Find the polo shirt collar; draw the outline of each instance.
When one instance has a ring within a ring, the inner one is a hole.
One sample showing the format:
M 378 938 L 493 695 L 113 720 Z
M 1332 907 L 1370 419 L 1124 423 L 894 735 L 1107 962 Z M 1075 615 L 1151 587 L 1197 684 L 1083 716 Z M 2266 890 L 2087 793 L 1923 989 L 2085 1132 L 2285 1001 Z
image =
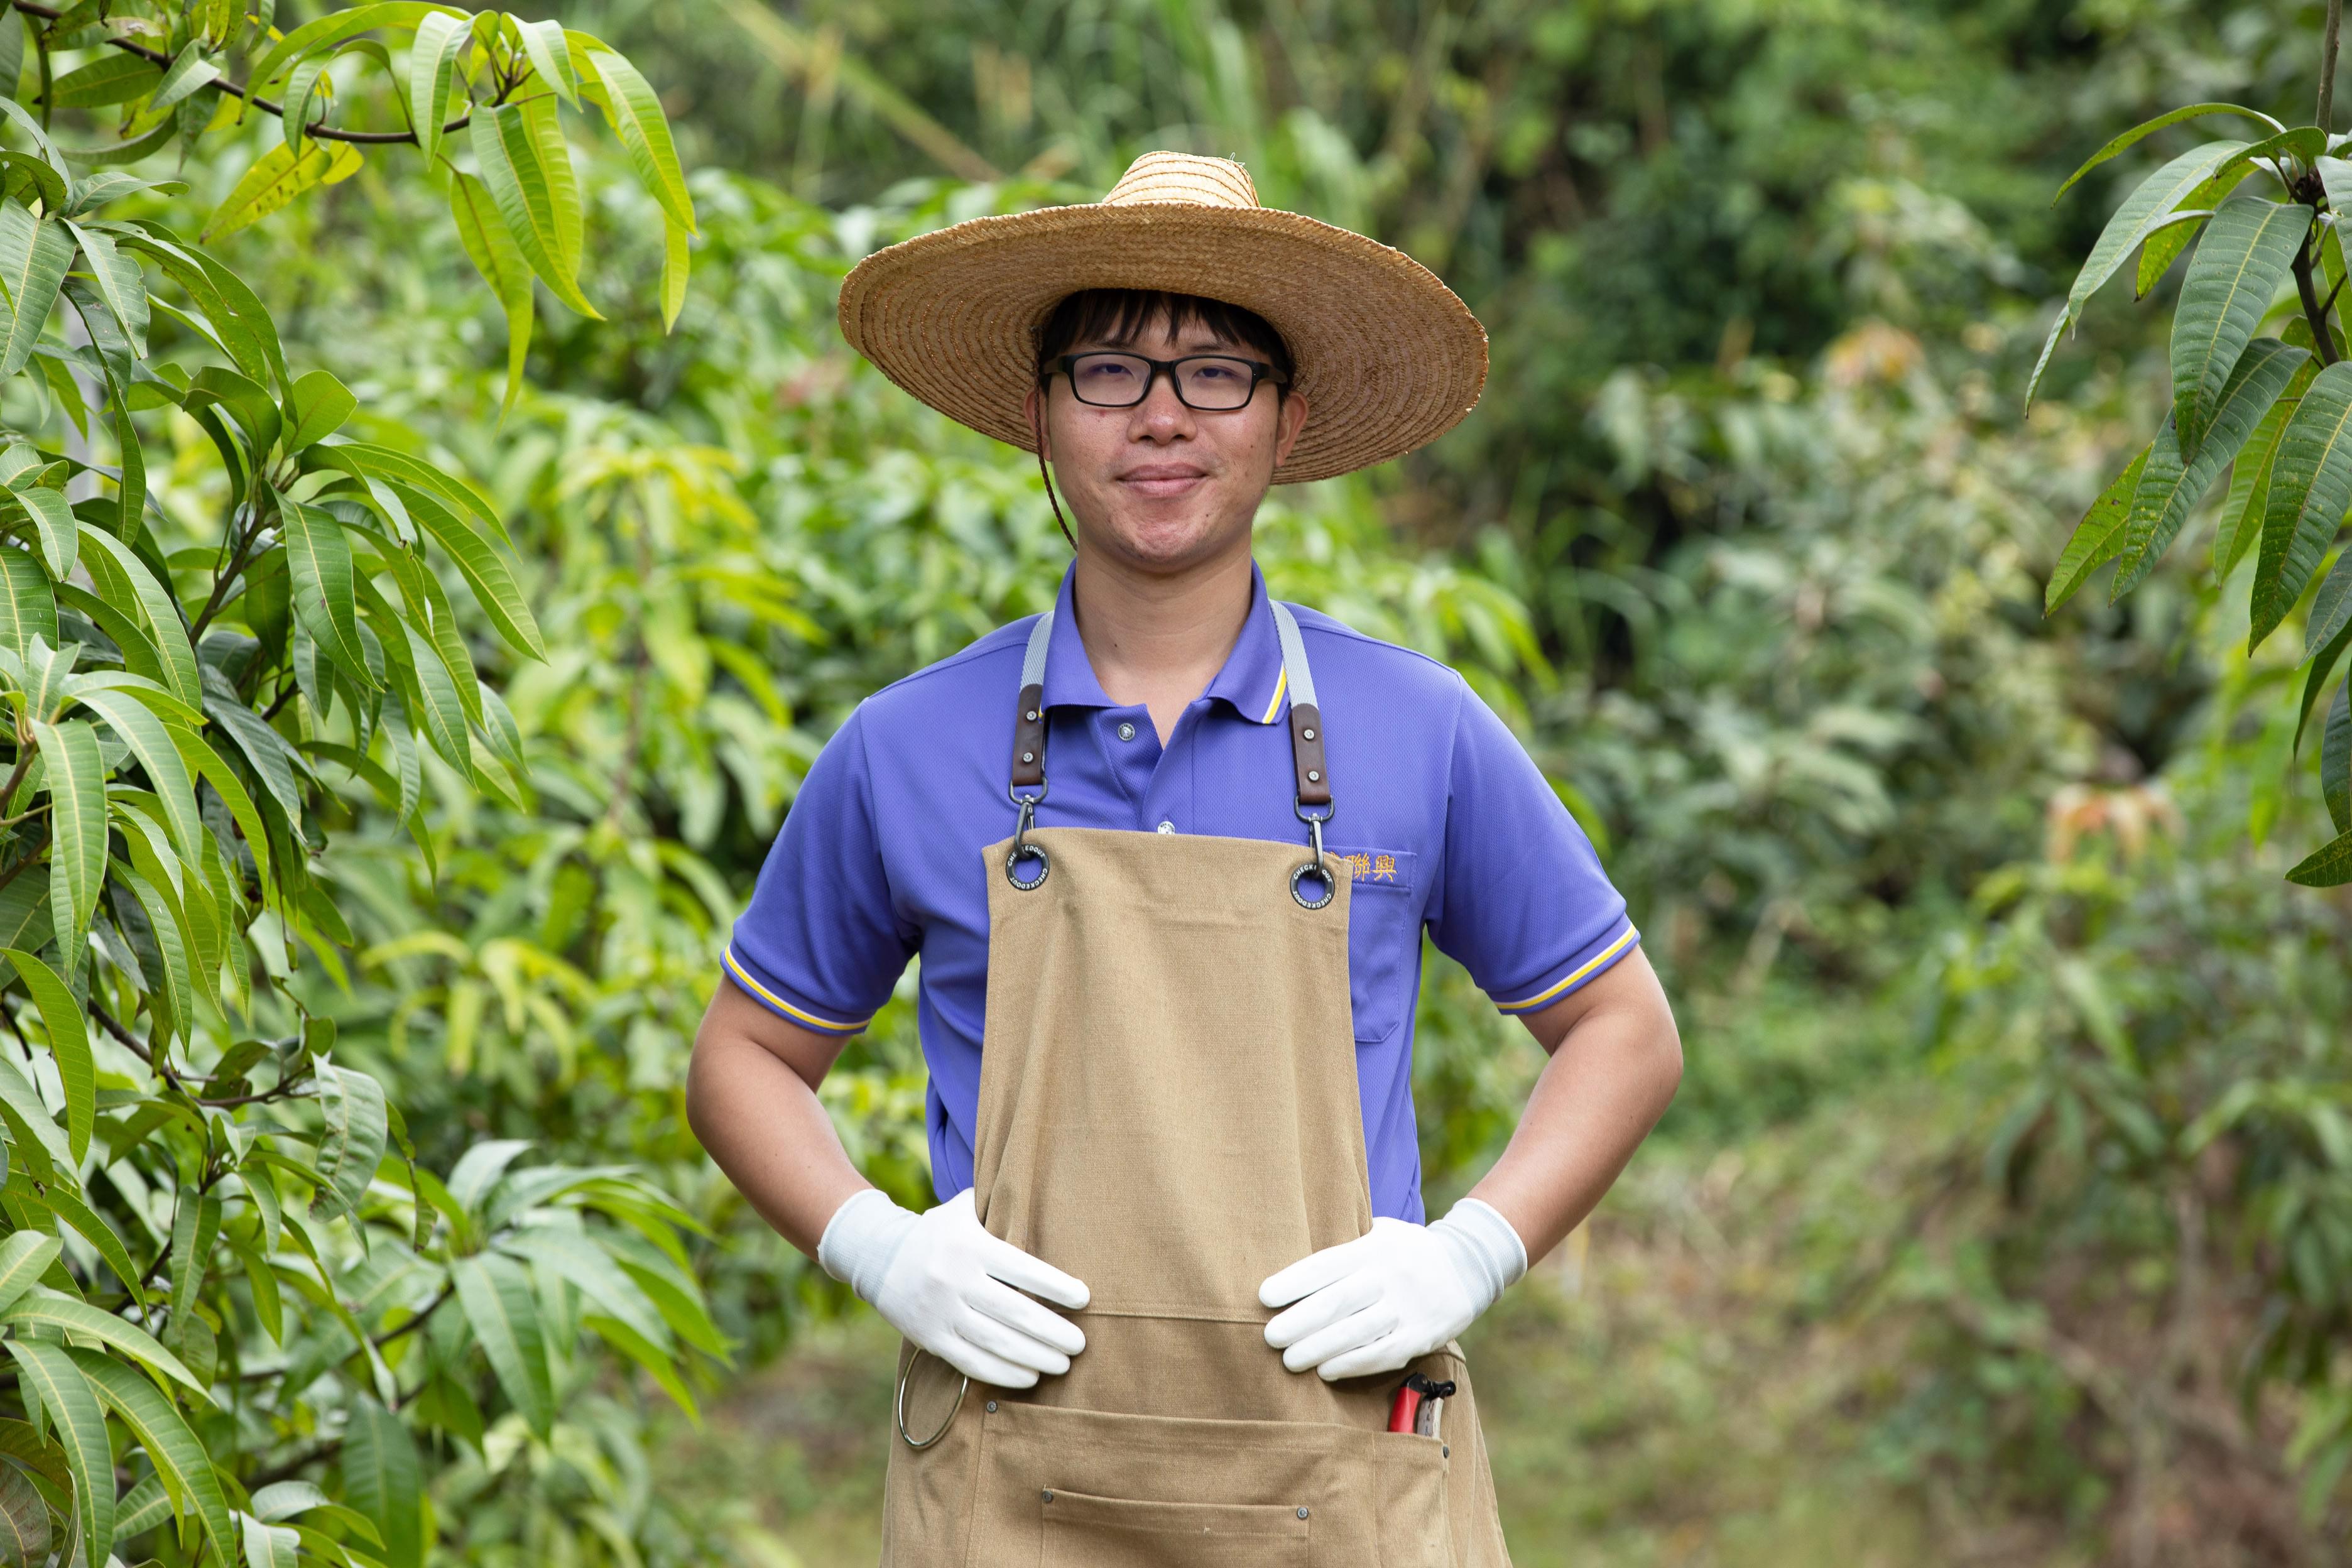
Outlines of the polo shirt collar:
M 1282 716 L 1287 706 L 1287 687 L 1280 653 L 1279 639 L 1262 573 L 1253 560 L 1250 605 L 1243 628 L 1223 668 L 1202 694 L 1220 700 L 1254 723 L 1271 725 Z M 1085 649 L 1073 608 L 1075 563 L 1066 572 L 1056 596 L 1054 625 L 1049 635 L 1044 697 L 1045 707 L 1109 708 L 1117 706 L 1102 689 Z

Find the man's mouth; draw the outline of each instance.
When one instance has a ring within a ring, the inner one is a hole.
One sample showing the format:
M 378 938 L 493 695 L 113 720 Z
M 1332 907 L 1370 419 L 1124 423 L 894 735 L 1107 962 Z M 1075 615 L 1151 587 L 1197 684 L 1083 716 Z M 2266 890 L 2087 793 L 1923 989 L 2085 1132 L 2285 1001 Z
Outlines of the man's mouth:
M 1142 464 L 1119 475 L 1117 481 L 1137 495 L 1152 498 L 1168 498 L 1186 493 L 1207 478 L 1206 472 L 1193 464 Z

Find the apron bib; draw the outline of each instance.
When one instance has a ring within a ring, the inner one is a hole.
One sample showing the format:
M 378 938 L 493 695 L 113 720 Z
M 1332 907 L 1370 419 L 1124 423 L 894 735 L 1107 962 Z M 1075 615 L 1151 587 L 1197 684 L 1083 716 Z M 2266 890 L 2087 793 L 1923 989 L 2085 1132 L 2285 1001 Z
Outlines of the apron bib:
M 984 850 L 992 931 L 973 1184 L 984 1228 L 1087 1283 L 1091 1305 L 1075 1316 L 1087 1340 L 1067 1373 L 1019 1391 L 976 1387 L 936 1357 L 902 1346 L 885 1505 L 883 1568 L 1509 1568 L 1474 1396 L 1458 1342 L 1391 1372 L 1337 1382 L 1287 1371 L 1265 1339 L 1258 1285 L 1282 1267 L 1368 1232 L 1371 1218 L 1348 981 L 1349 881 L 1320 852 L 1332 802 L 1310 672 L 1293 616 L 1277 602 L 1301 816 L 1313 845 L 1129 831 L 1030 826 L 1045 790 L 1043 675 L 1052 614 L 1038 620 L 1023 668 L 1011 795 L 1020 811 L 1014 837 Z M 1456 1384 L 1434 1437 L 1386 1431 L 1391 1395 L 1412 1370 Z

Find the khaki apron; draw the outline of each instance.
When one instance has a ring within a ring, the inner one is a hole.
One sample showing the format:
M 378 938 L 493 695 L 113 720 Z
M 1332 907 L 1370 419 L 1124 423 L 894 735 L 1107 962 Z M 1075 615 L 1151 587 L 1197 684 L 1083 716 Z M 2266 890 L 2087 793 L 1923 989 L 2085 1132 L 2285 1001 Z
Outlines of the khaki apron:
M 880 1559 L 886 1568 L 1508 1568 L 1467 1370 L 1455 1342 L 1398 1371 L 1337 1382 L 1287 1371 L 1265 1340 L 1260 1282 L 1307 1254 L 1364 1235 L 1371 1219 L 1347 974 L 1349 882 L 1320 858 L 1331 800 L 1313 687 L 1294 617 L 1276 604 L 1291 707 L 1298 803 L 1314 850 L 1276 841 L 1030 826 L 1045 791 L 1043 676 L 1052 614 L 1038 621 L 1024 658 L 1013 766 L 1015 836 L 984 851 L 992 922 L 973 1183 L 985 1229 L 1087 1282 L 1091 1305 L 1075 1315 L 1087 1340 L 1068 1373 L 1022 1391 L 976 1387 L 935 1357 L 902 1347 Z M 1409 1370 L 1456 1383 L 1435 1437 L 1386 1431 L 1391 1396 Z

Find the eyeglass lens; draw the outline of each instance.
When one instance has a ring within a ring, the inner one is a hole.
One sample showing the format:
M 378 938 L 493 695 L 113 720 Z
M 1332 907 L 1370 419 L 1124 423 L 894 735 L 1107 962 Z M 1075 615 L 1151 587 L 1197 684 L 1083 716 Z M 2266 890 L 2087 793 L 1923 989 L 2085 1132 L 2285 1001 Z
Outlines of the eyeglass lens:
M 1196 356 L 1175 361 L 1173 370 L 1181 401 L 1197 410 L 1223 411 L 1240 408 L 1250 401 L 1257 378 L 1253 362 L 1223 356 Z M 1076 355 L 1069 369 L 1073 391 L 1081 402 L 1098 406 L 1130 407 L 1144 398 L 1152 375 L 1151 363 L 1143 357 L 1112 353 Z

